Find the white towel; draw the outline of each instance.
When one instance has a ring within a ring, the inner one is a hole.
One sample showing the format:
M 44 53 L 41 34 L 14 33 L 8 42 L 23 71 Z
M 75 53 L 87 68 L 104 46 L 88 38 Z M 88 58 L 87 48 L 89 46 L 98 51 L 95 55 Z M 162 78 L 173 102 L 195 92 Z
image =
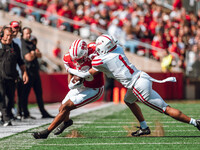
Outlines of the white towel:
M 158 80 L 153 78 L 146 73 L 144 72 L 142 72 L 141 75 L 142 78 L 146 78 L 153 82 L 161 83 L 170 82 L 176 82 L 176 78 L 174 77 L 169 77 L 162 80 Z

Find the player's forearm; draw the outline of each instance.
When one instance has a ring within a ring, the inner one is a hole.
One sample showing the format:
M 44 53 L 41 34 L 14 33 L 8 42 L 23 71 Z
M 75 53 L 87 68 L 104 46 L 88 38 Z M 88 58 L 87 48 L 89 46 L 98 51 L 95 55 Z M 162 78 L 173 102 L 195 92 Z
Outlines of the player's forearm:
M 75 75 L 80 77 L 83 78 L 91 80 L 93 80 L 93 76 L 91 75 L 89 71 L 85 72 L 80 71 L 70 68 L 68 68 L 68 72 Z

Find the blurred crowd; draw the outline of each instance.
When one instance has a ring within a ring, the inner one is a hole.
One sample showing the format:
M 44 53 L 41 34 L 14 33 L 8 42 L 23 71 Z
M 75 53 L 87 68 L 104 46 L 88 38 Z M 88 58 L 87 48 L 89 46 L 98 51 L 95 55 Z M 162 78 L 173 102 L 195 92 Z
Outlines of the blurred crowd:
M 181 0 L 173 0 L 173 10 L 166 9 L 159 5 L 153 0 L 143 0 L 143 3 L 139 4 L 132 0 L 53 0 L 13 0 L 28 6 L 24 9 L 23 9 L 13 4 L 4 5 L 4 10 L 8 11 L 12 14 L 23 16 L 30 20 L 34 20 L 46 25 L 57 27 L 58 29 L 68 31 L 86 38 L 93 40 L 100 34 L 100 28 L 106 31 L 115 38 L 128 50 L 133 53 L 137 53 L 139 55 L 145 55 L 146 52 L 144 47 L 138 45 L 138 41 L 144 42 L 159 48 L 164 49 L 164 51 L 158 51 L 153 49 L 148 52 L 149 57 L 162 62 L 163 71 L 170 71 L 172 65 L 184 70 L 189 75 L 193 70 L 194 63 L 198 62 L 200 58 L 200 9 L 197 13 L 193 12 L 186 12 L 186 10 L 183 6 Z M 70 21 L 63 18 L 63 16 L 81 24 L 73 24 Z M 31 9 L 32 6 L 46 12 L 44 13 Z M 91 26 L 80 26 L 86 24 Z

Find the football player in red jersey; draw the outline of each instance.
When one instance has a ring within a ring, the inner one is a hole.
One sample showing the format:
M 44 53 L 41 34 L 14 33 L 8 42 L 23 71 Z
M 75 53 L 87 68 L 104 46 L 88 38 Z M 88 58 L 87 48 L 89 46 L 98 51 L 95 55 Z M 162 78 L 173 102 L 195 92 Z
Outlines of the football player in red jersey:
M 65 129 L 73 124 L 73 120 L 69 119 L 70 111 L 79 107 L 83 106 L 87 104 L 95 101 L 99 99 L 102 95 L 104 91 L 104 82 L 103 73 L 100 73 L 91 78 L 86 78 L 83 80 L 78 80 L 76 83 L 74 75 L 68 74 L 68 86 L 70 90 L 67 94 L 65 98 L 63 100 L 61 105 L 59 109 L 59 113 L 58 114 L 48 128 L 44 130 L 39 132 L 35 132 L 32 134 L 35 139 L 46 139 L 51 132 L 52 131 L 56 128 L 55 132 L 53 133 L 56 135 L 61 134 Z M 87 72 L 92 66 L 91 62 L 92 60 L 95 56 L 94 52 L 95 52 L 96 45 L 95 43 L 91 43 L 87 45 L 85 41 L 79 39 L 74 41 L 70 47 L 69 52 L 70 53 L 65 54 L 63 59 L 66 69 L 71 68 L 82 71 Z

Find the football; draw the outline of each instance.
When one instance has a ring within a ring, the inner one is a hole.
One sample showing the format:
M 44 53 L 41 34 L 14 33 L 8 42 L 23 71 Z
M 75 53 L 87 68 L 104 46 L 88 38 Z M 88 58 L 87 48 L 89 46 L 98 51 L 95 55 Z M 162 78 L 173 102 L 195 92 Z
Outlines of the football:
M 74 84 L 79 81 L 80 81 L 81 84 L 84 80 L 84 79 L 75 75 L 73 77 L 72 83 L 74 83 Z

